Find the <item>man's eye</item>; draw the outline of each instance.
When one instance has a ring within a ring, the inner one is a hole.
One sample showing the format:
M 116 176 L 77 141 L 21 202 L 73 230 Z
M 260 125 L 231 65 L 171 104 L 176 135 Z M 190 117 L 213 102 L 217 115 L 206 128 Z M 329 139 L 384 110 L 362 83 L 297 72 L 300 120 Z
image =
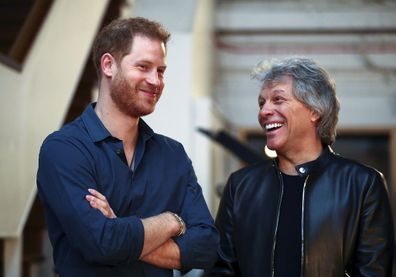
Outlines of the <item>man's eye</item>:
M 138 65 L 138 69 L 139 68 L 143 70 L 146 70 L 147 68 L 147 66 L 145 65 Z
M 283 101 L 285 99 L 281 97 L 276 97 L 272 100 L 276 103 L 278 103 Z
M 164 76 L 166 69 L 166 67 L 161 67 L 163 66 L 159 67 L 158 66 L 157 71 L 159 76 Z

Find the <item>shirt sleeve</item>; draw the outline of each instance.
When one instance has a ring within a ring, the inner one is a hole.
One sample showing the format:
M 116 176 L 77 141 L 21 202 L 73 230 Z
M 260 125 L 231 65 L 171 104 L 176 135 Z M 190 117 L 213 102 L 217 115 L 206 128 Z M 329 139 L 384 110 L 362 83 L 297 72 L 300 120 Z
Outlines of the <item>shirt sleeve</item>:
M 353 271 L 360 276 L 390 276 L 392 269 L 393 246 L 394 234 L 391 209 L 385 180 L 381 174 L 377 172 L 371 181 L 363 201 L 359 230 L 360 229 L 356 250 L 356 258 Z
M 198 183 L 190 161 L 189 170 L 186 175 L 186 182 L 187 186 L 182 206 L 178 212 L 185 222 L 187 227 L 186 233 L 183 236 L 175 238 L 175 241 L 178 245 L 180 250 L 182 269 L 185 271 L 194 268 L 198 268 L 203 269 L 211 267 L 216 259 L 216 252 L 219 240 L 217 231 L 214 225 L 213 219 L 209 211 L 202 193 L 202 189 Z
M 133 216 L 121 218 L 109 219 L 103 216 L 100 211 L 91 208 L 85 197 L 88 193 L 88 188 L 96 188 L 95 177 L 95 166 L 92 154 L 84 148 L 80 142 L 71 138 L 60 138 L 52 136 L 46 139 L 40 151 L 37 178 L 38 193 L 47 210 L 47 220 L 49 228 L 54 230 L 52 240 L 63 239 L 64 235 L 71 246 L 79 251 L 86 261 L 110 265 L 138 260 L 143 247 L 144 231 L 141 219 Z
M 219 206 L 216 218 L 216 226 L 219 232 L 220 238 L 220 244 L 217 255 L 218 255 L 217 260 L 214 266 L 208 271 L 206 276 L 241 276 L 239 269 L 238 262 L 235 251 L 234 238 L 234 218 L 233 220 L 234 200 L 233 202 L 234 197 L 232 181 L 232 175 L 231 175 L 224 189 Z

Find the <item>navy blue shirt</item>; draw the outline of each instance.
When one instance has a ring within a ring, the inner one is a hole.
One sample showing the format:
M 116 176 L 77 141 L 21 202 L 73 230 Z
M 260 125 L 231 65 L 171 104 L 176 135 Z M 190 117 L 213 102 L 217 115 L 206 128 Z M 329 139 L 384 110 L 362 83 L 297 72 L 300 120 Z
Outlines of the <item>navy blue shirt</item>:
M 144 231 L 141 219 L 169 211 L 179 214 L 186 221 L 187 231 L 183 236 L 174 238 L 180 249 L 183 270 L 210 267 L 216 258 L 216 250 L 218 243 L 218 236 L 193 169 L 191 162 L 180 143 L 167 137 L 154 133 L 140 118 L 138 142 L 135 152 L 134 170 L 128 167 L 123 150 L 123 142 L 112 136 L 96 115 L 93 104 L 87 107 L 83 114 L 74 121 L 46 138 L 40 150 L 37 178 L 38 193 L 45 207 L 49 236 L 52 244 L 55 267 L 60 276 L 172 276 L 172 271 L 156 267 L 138 260 L 143 247 Z M 107 218 L 98 210 L 91 207 L 85 197 L 89 193 L 87 188 L 93 188 L 105 195 L 117 218 L 111 219 Z

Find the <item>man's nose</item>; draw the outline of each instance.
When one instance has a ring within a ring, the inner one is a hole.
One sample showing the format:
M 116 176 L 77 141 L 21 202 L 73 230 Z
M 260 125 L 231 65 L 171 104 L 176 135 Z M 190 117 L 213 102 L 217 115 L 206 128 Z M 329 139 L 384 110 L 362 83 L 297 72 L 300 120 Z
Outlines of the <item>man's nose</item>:
M 159 86 L 161 81 L 159 77 L 158 72 L 154 70 L 153 70 L 149 72 L 147 78 L 146 77 L 147 82 L 151 84 L 152 85 Z
M 259 112 L 259 116 L 265 116 L 273 114 L 273 107 L 270 102 L 269 104 L 268 102 L 264 104 L 263 104 L 260 109 Z

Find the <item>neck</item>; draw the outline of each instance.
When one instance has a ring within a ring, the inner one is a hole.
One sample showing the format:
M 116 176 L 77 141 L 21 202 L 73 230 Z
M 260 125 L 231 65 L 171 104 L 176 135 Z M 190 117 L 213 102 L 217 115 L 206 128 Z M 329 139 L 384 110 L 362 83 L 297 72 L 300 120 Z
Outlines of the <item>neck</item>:
M 111 134 L 112 136 L 117 138 L 123 141 L 125 146 L 129 147 L 134 146 L 137 140 L 138 133 L 138 129 L 139 117 L 132 117 L 125 114 L 120 111 L 116 106 L 111 99 L 103 99 L 103 97 L 99 97 L 98 101 L 95 107 L 95 111 L 98 116 L 106 128 Z

